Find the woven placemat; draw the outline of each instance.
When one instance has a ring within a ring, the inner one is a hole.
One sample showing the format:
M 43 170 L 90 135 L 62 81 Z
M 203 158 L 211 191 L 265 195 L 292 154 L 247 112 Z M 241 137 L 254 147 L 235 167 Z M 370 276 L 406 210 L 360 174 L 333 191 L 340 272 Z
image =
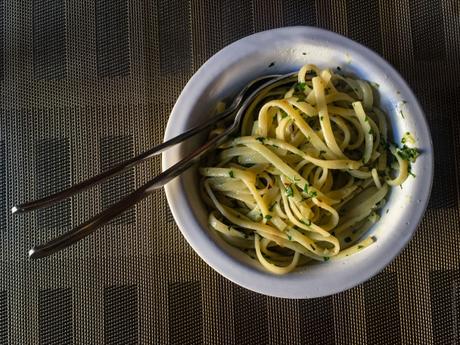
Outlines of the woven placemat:
M 460 129 L 460 8 L 458 0 L 319 0 L 315 1 L 239 0 L 28 0 L 22 1 L 0 0 L 0 83 L 1 87 L 0 150 L 0 234 L 1 238 L 0 317 L 0 344 L 371 344 L 460 344 L 460 236 L 459 221 Z M 432 132 L 435 150 L 435 180 L 429 208 L 411 244 L 389 267 L 373 279 L 349 291 L 326 298 L 296 301 L 265 297 L 236 286 L 210 269 L 185 242 L 172 218 L 162 190 L 75 246 L 45 260 L 29 261 L 26 250 L 72 228 L 160 172 L 158 158 L 47 210 L 13 217 L 8 210 L 17 203 L 45 195 L 85 179 L 160 142 L 171 109 L 185 83 L 203 62 L 227 44 L 257 31 L 292 25 L 307 25 L 323 27 L 355 39 L 381 54 L 401 72 L 418 96 L 426 112 Z

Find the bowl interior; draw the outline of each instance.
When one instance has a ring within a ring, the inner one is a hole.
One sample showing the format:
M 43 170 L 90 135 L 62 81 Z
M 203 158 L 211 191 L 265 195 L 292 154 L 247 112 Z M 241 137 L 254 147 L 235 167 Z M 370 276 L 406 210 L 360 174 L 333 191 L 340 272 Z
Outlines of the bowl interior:
M 167 198 L 176 221 L 185 237 L 201 257 L 216 270 L 233 281 L 252 290 L 274 296 L 298 298 L 323 296 L 350 288 L 371 277 L 388 264 L 408 242 L 420 220 L 428 200 L 431 187 L 433 164 L 431 137 L 422 111 L 414 95 L 399 75 L 379 56 L 358 44 L 334 33 L 314 28 L 298 27 L 280 29 L 259 33 L 245 38 L 223 49 L 204 64 L 185 87 L 172 112 L 166 132 L 165 139 L 173 137 L 212 116 L 213 110 L 218 102 L 235 94 L 250 81 L 258 76 L 270 74 L 282 74 L 298 70 L 303 64 L 312 63 L 321 68 L 340 68 L 343 72 L 378 84 L 381 108 L 387 115 L 395 141 L 399 142 L 404 132 L 411 132 L 416 140 L 416 145 L 423 153 L 412 168 L 417 178 L 409 178 L 401 188 L 393 188 L 380 219 L 370 231 L 378 239 L 377 243 L 357 254 L 340 260 L 303 267 L 285 276 L 279 277 L 267 273 L 256 263 L 238 250 L 225 243 L 214 231 L 208 229 L 207 222 L 208 212 L 200 198 L 198 179 L 196 168 L 188 171 L 166 186 Z M 168 152 L 163 157 L 163 170 L 184 157 L 206 140 L 206 133 Z

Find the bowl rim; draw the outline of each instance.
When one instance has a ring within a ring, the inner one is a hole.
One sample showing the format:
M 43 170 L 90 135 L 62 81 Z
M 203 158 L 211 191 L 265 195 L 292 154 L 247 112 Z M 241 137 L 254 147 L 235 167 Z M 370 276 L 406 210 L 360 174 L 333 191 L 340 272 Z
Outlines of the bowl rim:
M 374 64 L 384 68 L 389 80 L 396 80 L 399 86 L 404 88 L 404 93 L 409 96 L 412 109 L 411 113 L 419 115 L 416 120 L 421 122 L 421 126 L 424 131 L 424 140 L 428 147 L 427 161 L 425 182 L 429 183 L 423 194 L 423 202 L 416 207 L 411 215 L 412 222 L 410 230 L 401 235 L 402 239 L 393 250 L 389 250 L 384 257 L 380 257 L 376 265 L 369 267 L 365 270 L 354 269 L 353 279 L 349 279 L 340 285 L 331 285 L 324 289 L 320 289 L 314 284 L 320 284 L 319 278 L 311 283 L 315 286 L 305 286 L 304 279 L 299 279 L 300 275 L 290 274 L 283 276 L 278 276 L 256 270 L 236 260 L 220 248 L 217 243 L 204 234 L 204 229 L 200 227 L 199 231 L 189 230 L 191 217 L 195 220 L 190 209 L 183 209 L 185 195 L 180 195 L 181 189 L 185 188 L 181 176 L 165 186 L 166 197 L 173 216 L 182 234 L 197 254 L 210 266 L 216 271 L 233 282 L 250 290 L 270 296 L 288 298 L 309 298 L 326 296 L 347 290 L 364 282 L 376 275 L 392 262 L 406 246 L 414 234 L 423 217 L 429 201 L 433 183 L 434 165 L 433 145 L 431 135 L 426 116 L 415 95 L 405 80 L 393 66 L 378 54 L 366 47 L 342 35 L 320 28 L 304 26 L 294 26 L 274 29 L 260 32 L 247 36 L 223 48 L 207 60 L 194 74 L 183 89 L 172 110 L 165 130 L 164 141 L 178 134 L 175 120 L 192 102 L 189 97 L 195 85 L 201 79 L 212 80 L 213 74 L 208 72 L 213 65 L 242 44 L 247 44 L 278 35 L 293 34 L 319 36 L 330 42 L 346 45 L 349 51 L 356 52 L 370 60 L 374 60 Z M 178 158 L 168 151 L 162 155 L 162 167 L 163 171 L 172 165 Z M 284 285 L 291 281 L 289 286 Z

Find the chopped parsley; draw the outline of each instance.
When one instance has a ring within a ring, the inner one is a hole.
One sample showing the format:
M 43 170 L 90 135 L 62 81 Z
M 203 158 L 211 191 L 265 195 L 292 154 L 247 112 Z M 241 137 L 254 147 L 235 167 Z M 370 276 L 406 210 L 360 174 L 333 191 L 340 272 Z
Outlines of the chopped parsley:
M 281 109 L 280 111 L 281 113 L 281 118 L 286 118 L 288 115 L 285 111 Z
M 310 191 L 309 193 L 308 186 L 309 188 L 308 184 L 305 184 L 303 190 L 306 194 L 307 193 L 310 198 L 313 198 L 317 196 L 317 192 L 315 191 Z M 310 223 L 311 225 L 311 222 Z
M 288 234 L 287 236 L 289 241 L 292 241 L 292 237 Z
M 362 249 L 365 247 L 362 245 L 358 245 L 357 247 L 358 249 Z
M 407 142 L 409 142 L 413 144 L 415 143 L 415 139 L 413 137 L 410 132 L 406 132 L 402 138 L 401 141 L 402 145 L 403 144 Z
M 323 116 L 320 116 L 320 121 L 323 121 Z
M 305 225 L 310 226 L 311 224 L 311 220 L 307 219 L 306 221 L 304 220 L 300 220 L 301 223 Z
M 374 135 L 373 129 L 371 128 L 370 127 L 368 134 L 370 135 Z
M 273 218 L 272 217 L 271 215 L 265 215 L 265 217 L 264 218 L 268 221 Z
M 320 155 L 327 153 L 325 152 L 327 151 L 321 150 L 320 153 Z
M 295 90 L 300 91 L 305 91 L 306 84 L 304 82 L 302 83 L 296 83 L 294 86 Z
M 275 64 L 275 62 L 271 62 L 268 67 L 269 67 L 269 68 L 274 66 Z
M 306 97 L 304 93 L 302 93 L 298 95 L 297 98 L 298 98 L 297 101 L 304 101 Z
M 347 237 L 343 240 L 347 243 L 348 243 L 352 241 L 351 237 Z
M 401 109 L 399 112 L 402 118 L 405 119 L 404 115 Z
M 274 208 L 277 203 L 277 201 L 275 201 L 269 208 L 270 213 L 272 211 L 273 211 Z
M 306 52 L 302 52 L 302 55 L 306 55 Z
M 310 247 L 313 248 L 311 249 L 315 251 L 316 249 L 314 245 L 312 244 L 310 244 Z
M 293 190 L 291 186 L 289 186 L 284 190 L 286 191 L 286 195 L 289 197 L 292 197 L 294 194 Z
M 324 257 L 323 258 L 324 261 L 327 261 L 331 258 L 326 256 Z
M 231 178 L 234 178 L 234 174 L 233 170 L 230 170 L 229 175 Z
M 375 236 L 371 236 L 372 241 L 375 242 L 377 241 L 377 237 Z
M 257 137 L 256 140 L 261 141 L 259 142 L 264 143 L 265 139 L 264 137 Z
M 404 145 L 400 148 L 397 148 L 397 154 L 404 160 L 411 162 L 415 162 L 420 153 L 419 153 L 418 149 L 414 148 L 409 148 L 408 146 Z

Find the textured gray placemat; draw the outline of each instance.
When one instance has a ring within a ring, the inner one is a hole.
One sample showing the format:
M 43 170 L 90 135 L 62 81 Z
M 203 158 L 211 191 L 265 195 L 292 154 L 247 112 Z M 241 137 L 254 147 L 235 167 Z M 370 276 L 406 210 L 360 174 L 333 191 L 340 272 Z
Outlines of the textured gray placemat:
M 171 0 L 0 0 L 0 83 L 1 87 L 0 150 L 0 228 L 1 244 L 0 311 L 0 344 L 373 344 L 460 344 L 460 218 L 459 209 L 460 141 L 460 9 L 459 0 L 399 0 L 319 0 L 315 1 Z M 214 53 L 229 43 L 254 32 L 289 25 L 313 25 L 336 31 L 369 46 L 390 61 L 410 83 L 426 111 L 432 132 L 436 153 L 435 181 L 429 208 L 409 247 L 381 274 L 357 288 L 326 298 L 298 301 L 269 298 L 238 287 L 211 270 L 187 245 L 170 215 L 162 190 L 71 249 L 44 260 L 28 261 L 27 249 L 72 228 L 159 172 L 159 159 L 153 160 L 57 206 L 38 212 L 14 217 L 8 212 L 12 205 L 47 194 L 94 175 L 116 163 L 161 142 L 168 115 L 180 91 L 194 71 Z

